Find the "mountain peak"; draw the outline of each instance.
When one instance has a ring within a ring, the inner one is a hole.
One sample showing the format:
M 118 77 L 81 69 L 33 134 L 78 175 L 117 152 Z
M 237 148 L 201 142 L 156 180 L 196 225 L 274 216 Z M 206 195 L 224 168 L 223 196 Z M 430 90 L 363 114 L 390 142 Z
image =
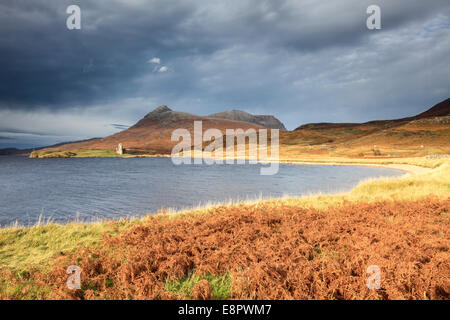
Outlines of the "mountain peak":
M 170 108 L 165 105 L 162 105 L 154 109 L 151 113 L 161 113 L 165 112 L 172 111 Z
M 145 115 L 144 120 L 145 118 L 149 118 L 160 117 L 162 113 L 163 114 L 168 112 L 172 112 L 172 110 L 168 107 L 166 105 L 162 105 L 156 108 L 152 111 Z
M 240 110 L 233 109 L 228 111 L 212 114 L 208 117 L 215 118 L 226 119 L 230 120 L 241 121 L 247 122 L 255 124 L 268 128 L 275 129 L 286 130 L 285 126 L 278 119 L 273 116 L 269 115 L 254 115 L 244 111 Z

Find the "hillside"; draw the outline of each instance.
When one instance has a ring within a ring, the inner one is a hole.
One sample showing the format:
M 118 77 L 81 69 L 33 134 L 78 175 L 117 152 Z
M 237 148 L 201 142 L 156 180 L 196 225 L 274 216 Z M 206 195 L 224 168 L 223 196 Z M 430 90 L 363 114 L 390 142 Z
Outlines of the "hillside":
M 250 128 L 259 129 L 263 128 L 262 126 L 247 122 L 222 119 L 199 116 L 187 113 L 174 111 L 166 106 L 160 106 L 148 114 L 134 125 L 127 129 L 102 139 L 94 139 L 87 142 L 75 143 L 71 143 L 60 146 L 56 149 L 63 151 L 75 151 L 79 149 L 99 149 L 114 150 L 120 142 L 127 149 L 127 153 L 142 154 L 169 154 L 178 141 L 171 141 L 172 132 L 176 129 L 181 128 L 189 130 L 192 137 L 193 131 L 194 121 L 202 121 L 202 127 L 203 131 L 212 128 L 220 129 L 224 134 L 226 129 L 236 129 L 240 128 L 246 130 Z
M 428 110 L 413 117 L 409 119 L 412 120 L 416 120 L 424 118 L 435 117 L 439 117 L 446 116 L 450 115 L 450 98 L 447 99 L 437 104 Z
M 280 155 L 282 159 L 315 156 L 348 157 L 386 157 L 423 156 L 431 154 L 450 154 L 450 98 L 437 104 L 426 111 L 414 116 L 399 119 L 370 121 L 365 123 L 312 123 L 303 125 L 292 131 L 280 130 Z M 172 110 L 166 106 L 160 106 L 148 114 L 131 127 L 125 130 L 104 138 L 97 138 L 80 142 L 62 144 L 46 148 L 44 152 L 54 151 L 73 152 L 82 149 L 98 149 L 105 150 L 114 155 L 113 151 L 119 143 L 123 144 L 129 154 L 170 154 L 172 149 L 178 142 L 171 141 L 171 133 L 178 128 L 186 128 L 192 135 L 194 120 L 201 120 L 203 125 L 203 131 L 214 127 L 225 133 L 225 129 L 235 129 L 240 128 L 244 130 L 251 128 L 258 129 L 275 127 L 284 128 L 283 124 L 273 116 L 255 116 L 242 111 L 233 110 L 207 116 L 201 116 Z
M 350 156 L 354 157 L 369 156 L 396 156 L 413 155 L 420 156 L 431 154 L 450 153 L 450 98 L 437 104 L 426 111 L 415 116 L 400 119 L 371 121 L 364 123 L 314 123 L 303 125 L 292 131 L 279 133 L 285 157 L 299 154 L 327 154 L 335 156 Z
M 30 154 L 31 152 L 36 151 L 47 149 L 54 149 L 67 144 L 73 144 L 77 143 L 93 141 L 101 138 L 89 138 L 91 139 L 87 139 L 75 141 L 70 141 L 59 143 L 49 146 L 25 149 L 9 148 L 0 149 L 0 156 L 26 156 Z
M 311 129 L 315 129 L 319 130 L 321 129 L 344 128 L 351 128 L 358 127 L 366 125 L 373 125 L 379 128 L 385 128 L 394 126 L 398 125 L 415 120 L 434 117 L 444 117 L 450 115 L 450 98 L 449 98 L 435 105 L 424 112 L 414 116 L 404 118 L 389 120 L 376 120 L 363 123 L 328 123 L 324 122 L 320 123 L 311 123 L 300 126 L 294 130 Z

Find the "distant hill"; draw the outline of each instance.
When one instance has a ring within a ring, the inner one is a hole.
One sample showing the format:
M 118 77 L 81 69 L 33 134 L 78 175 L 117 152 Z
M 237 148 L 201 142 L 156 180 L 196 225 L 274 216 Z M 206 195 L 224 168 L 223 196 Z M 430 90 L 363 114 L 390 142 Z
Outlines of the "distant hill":
M 328 123 L 324 122 L 318 123 L 311 123 L 300 126 L 294 130 L 310 129 L 314 129 L 318 130 L 325 129 L 351 127 L 355 127 L 363 125 L 371 124 L 375 124 L 381 126 L 390 126 L 395 125 L 400 122 L 416 120 L 426 118 L 435 117 L 450 116 L 450 98 L 449 98 L 435 105 L 426 111 L 414 116 L 403 118 L 391 120 L 376 120 L 363 123 Z
M 123 144 L 128 153 L 141 154 L 168 154 L 178 142 L 171 141 L 171 133 L 178 128 L 186 129 L 193 133 L 194 120 L 202 120 L 203 131 L 212 128 L 220 129 L 224 134 L 226 129 L 250 129 L 275 128 L 280 129 L 280 143 L 282 156 L 287 157 L 311 154 L 321 154 L 326 153 L 333 156 L 342 156 L 419 155 L 424 155 L 438 153 L 450 154 L 450 98 L 430 108 L 426 111 L 417 115 L 405 118 L 390 120 L 379 120 L 362 123 L 312 123 L 303 125 L 292 131 L 285 130 L 284 125 L 272 116 L 257 116 L 238 110 L 233 110 L 206 116 L 200 116 L 188 113 L 174 111 L 166 106 L 161 106 L 146 115 L 134 125 L 127 129 L 104 138 L 96 138 L 82 141 L 58 144 L 44 149 L 49 150 L 74 151 L 81 149 L 99 149 L 114 150 L 119 143 Z M 0 152 L 0 154 L 24 154 L 33 150 L 26 150 L 8 149 Z
M 179 141 L 171 141 L 171 136 L 173 131 L 178 128 L 186 129 L 190 131 L 192 137 L 194 122 L 195 120 L 202 121 L 202 127 L 203 131 L 212 128 L 220 129 L 224 134 L 226 129 L 236 129 L 240 128 L 244 130 L 251 128 L 258 129 L 262 129 L 262 126 L 248 122 L 223 119 L 202 116 L 181 112 L 174 111 L 166 106 L 161 106 L 146 115 L 134 125 L 127 129 L 102 139 L 95 139 L 87 142 L 64 144 L 56 149 L 63 151 L 74 151 L 80 149 L 115 149 L 121 142 L 128 153 L 145 154 L 165 154 L 170 153 L 172 149 Z
M 411 118 L 406 118 L 408 119 L 415 120 L 424 118 L 435 117 L 439 117 L 446 116 L 450 115 L 450 98 L 447 99 L 435 105 L 426 111 L 415 116 Z
M 430 153 L 450 153 L 450 99 L 446 99 L 420 114 L 405 118 L 390 120 L 379 120 L 362 123 L 312 123 L 303 125 L 292 131 L 280 133 L 281 143 L 287 146 L 297 146 L 298 152 L 320 153 L 333 151 L 336 156 L 343 155 L 359 155 L 372 153 L 390 155 L 400 154 L 407 155 L 424 155 Z M 372 149 L 381 149 L 377 151 Z
M 230 120 L 243 121 L 256 124 L 264 127 L 273 129 L 286 130 L 286 129 L 283 123 L 275 117 L 270 115 L 253 115 L 249 113 L 243 111 L 237 110 L 231 110 L 223 112 L 208 115 L 211 118 L 215 118 L 226 119 Z
M 37 151 L 49 148 L 56 148 L 67 144 L 78 143 L 83 142 L 94 141 L 102 138 L 92 138 L 88 139 L 75 141 L 69 141 L 55 144 L 50 146 L 31 148 L 26 149 L 8 148 L 0 149 L 0 156 L 25 156 L 29 155 L 32 151 Z
M 0 149 L 0 156 L 3 155 L 20 155 L 25 153 L 29 151 L 27 150 L 22 150 L 15 148 L 3 148 L 5 149 Z

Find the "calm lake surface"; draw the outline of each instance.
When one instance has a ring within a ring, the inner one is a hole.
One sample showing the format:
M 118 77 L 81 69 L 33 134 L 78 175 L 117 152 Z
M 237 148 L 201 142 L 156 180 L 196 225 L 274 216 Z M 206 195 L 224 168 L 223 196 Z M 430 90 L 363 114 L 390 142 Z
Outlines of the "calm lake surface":
M 347 166 L 296 165 L 281 164 L 278 174 L 271 176 L 263 176 L 259 174 L 261 165 L 174 165 L 170 158 L 133 158 L 129 159 L 115 158 L 31 159 L 23 157 L 0 157 L 0 226 L 7 226 L 17 221 L 23 225 L 31 225 L 36 223 L 41 215 L 45 218 L 58 222 L 68 222 L 76 219 L 90 221 L 94 219 L 117 218 L 155 213 L 163 207 L 180 209 L 218 201 L 254 199 L 260 197 L 281 197 L 286 195 L 298 196 L 318 192 L 330 193 L 350 190 L 362 180 L 369 178 L 382 176 L 387 177 L 403 175 L 401 171 L 382 168 Z

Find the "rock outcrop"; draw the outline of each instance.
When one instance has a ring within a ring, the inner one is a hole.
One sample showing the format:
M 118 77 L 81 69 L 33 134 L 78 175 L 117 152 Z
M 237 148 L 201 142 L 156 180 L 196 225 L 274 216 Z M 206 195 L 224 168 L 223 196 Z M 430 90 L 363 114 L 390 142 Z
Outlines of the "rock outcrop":
M 286 130 L 286 129 L 283 123 L 275 117 L 271 115 L 254 115 L 244 111 L 238 110 L 231 110 L 227 111 L 208 115 L 212 118 L 225 119 L 237 121 L 242 121 L 252 123 L 268 128 L 273 129 Z

